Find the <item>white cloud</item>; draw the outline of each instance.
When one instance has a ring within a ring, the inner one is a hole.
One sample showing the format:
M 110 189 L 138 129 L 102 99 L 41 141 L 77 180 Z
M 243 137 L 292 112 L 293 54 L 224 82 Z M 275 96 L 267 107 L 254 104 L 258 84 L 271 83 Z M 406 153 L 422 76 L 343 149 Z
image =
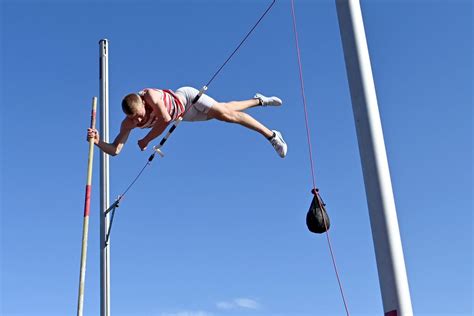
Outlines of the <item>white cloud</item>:
M 217 308 L 225 310 L 235 309 L 238 308 L 255 309 L 259 309 L 260 307 L 259 303 L 257 301 L 247 298 L 237 298 L 230 301 L 225 301 L 219 302 L 216 304 Z
M 251 309 L 257 309 L 259 308 L 259 304 L 254 300 L 246 298 L 238 298 L 233 301 L 239 306 L 239 307 Z

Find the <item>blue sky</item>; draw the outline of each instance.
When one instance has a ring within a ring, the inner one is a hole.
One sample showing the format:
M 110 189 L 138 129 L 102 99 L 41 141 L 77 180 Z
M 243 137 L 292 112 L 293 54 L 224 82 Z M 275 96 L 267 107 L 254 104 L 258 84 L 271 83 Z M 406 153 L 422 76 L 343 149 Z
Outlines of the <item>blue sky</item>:
M 156 160 L 124 199 L 115 219 L 112 235 L 112 315 L 175 316 L 345 315 L 325 238 L 307 232 L 304 218 L 311 199 L 311 182 L 289 1 L 279 1 L 248 41 L 209 88 L 208 94 L 221 101 L 251 98 L 255 92 L 278 95 L 285 102 L 281 108 L 254 108 L 248 112 L 271 128 L 281 130 L 289 146 L 288 156 L 282 161 L 263 137 L 239 126 L 216 122 L 182 123 L 164 147 L 166 158 Z M 76 309 L 88 145 L 85 141 L 92 97 L 98 95 L 98 40 L 110 39 L 110 133 L 114 137 L 121 119 L 120 100 L 127 93 L 149 87 L 176 89 L 187 84 L 199 88 L 206 83 L 267 6 L 270 1 L 2 1 L 1 5 L 1 315 L 73 315 Z M 472 113 L 472 15 L 472 1 L 369 1 L 361 1 L 388 155 L 414 311 L 418 315 L 471 315 L 473 311 L 472 273 L 473 147 Z M 296 6 L 317 181 L 332 221 L 331 236 L 351 315 L 379 315 L 383 313 L 356 136 L 334 1 L 296 1 Z M 94 172 L 84 315 L 99 314 L 99 191 L 98 154 L 96 150 Z M 135 131 L 120 156 L 111 159 L 111 199 L 122 192 L 146 161 L 151 152 L 140 152 L 136 143 L 145 133 Z

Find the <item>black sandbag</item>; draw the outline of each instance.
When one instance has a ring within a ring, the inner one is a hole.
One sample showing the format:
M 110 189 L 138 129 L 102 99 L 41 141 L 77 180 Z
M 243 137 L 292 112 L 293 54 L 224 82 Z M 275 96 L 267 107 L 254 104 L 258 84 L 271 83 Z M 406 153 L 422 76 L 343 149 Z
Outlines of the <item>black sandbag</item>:
M 314 195 L 309 209 L 306 216 L 306 223 L 308 228 L 311 232 L 320 234 L 326 232 L 330 227 L 330 222 L 329 217 L 325 209 L 325 205 L 322 201 L 317 191 L 313 190 L 312 192 Z

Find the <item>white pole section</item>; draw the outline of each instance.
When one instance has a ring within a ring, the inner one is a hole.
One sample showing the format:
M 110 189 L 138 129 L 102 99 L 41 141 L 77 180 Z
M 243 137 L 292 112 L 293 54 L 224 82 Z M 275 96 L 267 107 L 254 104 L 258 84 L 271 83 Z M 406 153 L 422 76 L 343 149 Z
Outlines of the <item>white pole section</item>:
M 337 11 L 351 96 L 365 186 L 374 245 L 383 305 L 385 316 L 413 315 L 412 307 L 397 217 L 382 129 L 371 66 L 359 0 L 336 0 Z
M 101 304 L 101 316 L 110 316 L 110 242 L 106 243 L 106 236 L 109 224 L 109 216 L 104 213 L 109 207 L 110 202 L 109 179 L 109 157 L 107 153 L 102 152 L 100 158 L 100 184 L 101 188 L 100 197 L 100 247 L 101 255 L 100 259 L 101 267 L 100 272 Z M 108 39 L 103 39 L 99 41 L 100 49 L 100 108 L 101 112 L 100 137 L 105 142 L 109 142 L 109 94 L 108 71 Z

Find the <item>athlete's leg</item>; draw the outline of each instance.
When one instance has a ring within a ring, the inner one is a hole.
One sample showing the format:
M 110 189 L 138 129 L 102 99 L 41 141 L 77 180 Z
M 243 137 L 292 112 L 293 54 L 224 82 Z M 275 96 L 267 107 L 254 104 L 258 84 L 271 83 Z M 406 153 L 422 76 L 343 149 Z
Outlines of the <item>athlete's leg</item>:
M 223 104 L 230 109 L 236 111 L 243 111 L 249 108 L 261 105 L 259 99 L 249 99 L 251 100 L 237 101 L 233 101 L 224 103 L 220 103 Z
M 238 111 L 243 111 L 249 108 L 256 106 L 269 106 L 267 105 L 276 106 L 280 106 L 282 103 L 281 99 L 277 97 L 273 96 L 271 97 L 267 97 L 259 93 L 257 93 L 254 97 L 253 99 L 241 101 L 233 101 L 225 103 L 226 106 L 233 110 Z
M 271 137 L 273 134 L 273 132 L 265 126 L 249 115 L 245 113 L 238 110 L 234 110 L 232 106 L 228 106 L 229 103 L 215 103 L 209 110 L 207 114 L 209 118 L 214 118 L 226 122 L 239 124 L 253 130 L 258 132 L 267 138 Z M 247 102 L 248 103 L 238 104 L 237 108 L 241 108 L 248 105 L 252 106 L 253 103 Z M 246 100 L 249 101 L 253 101 L 258 102 L 258 100 Z M 237 103 L 246 102 L 246 101 L 235 102 Z M 258 103 L 254 105 L 253 106 L 257 105 Z

